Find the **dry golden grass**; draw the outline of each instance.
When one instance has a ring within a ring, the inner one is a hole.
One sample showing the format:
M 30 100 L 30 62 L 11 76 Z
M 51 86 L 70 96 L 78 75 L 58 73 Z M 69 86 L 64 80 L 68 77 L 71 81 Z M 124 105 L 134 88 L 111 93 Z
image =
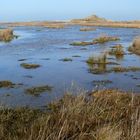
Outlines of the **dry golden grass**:
M 96 20 L 92 21 L 86 21 L 82 19 L 80 20 L 72 20 L 70 23 L 74 25 L 89 26 L 97 26 L 106 27 L 121 28 L 140 28 L 140 21 L 129 21 L 131 22 L 125 21 L 107 21 L 109 20 L 103 21 L 94 21 Z
M 0 41 L 5 41 L 6 42 L 11 41 L 14 37 L 13 31 L 10 29 L 0 29 Z
M 0 139 L 3 140 L 139 140 L 140 138 L 140 96 L 136 95 L 123 93 L 115 90 L 106 90 L 102 91 L 97 91 L 93 93 L 88 97 L 84 95 L 80 95 L 74 96 L 70 94 L 65 95 L 61 100 L 49 104 L 46 111 L 35 110 L 27 108 L 8 109 L 4 109 L 4 108 L 0 110 Z
M 128 50 L 131 52 L 136 53 L 134 54 L 140 55 L 140 37 L 136 37 L 133 42 L 132 45 L 133 46 L 130 46 Z

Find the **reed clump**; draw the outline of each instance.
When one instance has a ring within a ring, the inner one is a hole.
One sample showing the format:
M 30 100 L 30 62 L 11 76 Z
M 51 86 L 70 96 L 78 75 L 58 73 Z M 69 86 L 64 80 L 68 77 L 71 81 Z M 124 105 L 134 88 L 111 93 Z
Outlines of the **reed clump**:
M 102 36 L 100 37 L 95 39 L 92 41 L 96 44 L 103 44 L 107 42 L 113 41 L 117 41 L 121 39 L 117 37 L 106 36 Z
M 9 29 L 0 29 L 0 41 L 9 42 L 10 41 L 15 37 L 16 37 L 13 32 L 13 30 Z
M 122 45 L 115 45 L 117 46 L 113 46 L 111 50 L 110 49 L 108 53 L 110 54 L 108 55 L 112 55 L 116 57 L 116 59 L 119 59 L 124 57 L 125 53 Z
M 140 55 L 140 37 L 136 37 L 133 42 L 132 45 L 133 46 L 130 46 L 128 50 L 131 52 L 136 53 L 134 54 Z

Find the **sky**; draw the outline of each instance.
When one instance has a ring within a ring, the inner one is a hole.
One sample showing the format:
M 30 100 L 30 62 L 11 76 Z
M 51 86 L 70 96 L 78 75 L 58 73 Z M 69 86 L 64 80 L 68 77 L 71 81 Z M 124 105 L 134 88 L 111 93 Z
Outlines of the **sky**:
M 140 20 L 140 0 L 0 0 L 0 22 L 23 21 L 34 21 L 55 20 L 68 20 L 78 18 L 83 18 L 95 14 L 101 17 L 102 17 L 113 20 Z

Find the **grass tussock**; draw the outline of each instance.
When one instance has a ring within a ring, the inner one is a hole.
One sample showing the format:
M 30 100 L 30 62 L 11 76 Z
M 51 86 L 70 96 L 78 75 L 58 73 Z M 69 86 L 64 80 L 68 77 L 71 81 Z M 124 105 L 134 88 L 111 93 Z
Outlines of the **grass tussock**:
M 106 36 L 102 36 L 100 37 L 95 39 L 92 41 L 96 44 L 103 44 L 107 42 L 113 41 L 117 41 L 121 39 L 117 37 Z
M 26 69 L 35 69 L 40 67 L 40 65 L 38 64 L 33 64 L 23 63 L 21 64 L 20 65 L 20 66 Z
M 88 58 L 89 59 L 85 62 L 88 64 L 89 68 L 89 72 L 93 74 L 99 74 L 110 73 L 115 72 L 115 73 L 130 72 L 135 72 L 140 71 L 140 67 L 135 67 L 131 66 L 125 67 L 119 66 L 119 64 L 115 62 L 112 62 L 108 61 L 107 57 L 106 55 L 102 55 L 98 57 L 96 57 L 92 56 Z M 117 65 L 114 67 L 108 67 L 110 64 L 110 66 L 113 65 Z
M 13 30 L 9 29 L 0 29 L 0 41 L 8 42 L 12 40 L 15 36 L 16 37 L 13 33 Z
M 135 38 L 132 44 L 132 46 L 130 46 L 128 50 L 133 53 L 138 54 L 136 55 L 140 55 L 140 37 L 136 37 L 138 38 Z
M 103 64 L 108 65 L 119 65 L 119 64 L 115 62 L 111 62 L 107 60 L 107 55 L 101 55 L 97 57 L 91 56 L 90 56 L 86 62 L 89 64 L 94 65 L 99 65 Z
M 111 62 L 107 60 L 107 55 L 100 55 L 102 56 L 94 57 L 95 56 L 90 56 L 86 62 L 88 64 L 89 68 L 89 72 L 93 74 L 99 74 L 108 73 L 109 71 L 107 67 L 109 66 L 107 65 L 119 65 L 119 64 L 115 62 Z
M 60 59 L 60 61 L 67 62 L 71 61 L 70 62 L 74 61 L 70 58 L 62 58 L 64 59 Z
M 34 96 L 38 96 L 42 93 L 46 92 L 47 91 L 51 92 L 52 91 L 52 87 L 48 85 L 44 85 L 46 86 L 39 86 L 26 89 L 25 93 L 26 91 L 26 93 Z
M 0 88 L 12 88 L 16 85 L 10 81 L 0 81 Z
M 82 57 L 79 55 L 74 55 L 71 57 Z
M 117 41 L 121 39 L 117 37 L 106 36 L 102 36 L 100 37 L 95 39 L 91 41 L 87 41 L 75 42 L 74 42 L 69 45 L 76 46 L 85 46 L 97 44 L 102 44 L 106 43 L 110 41 Z
M 74 42 L 69 45 L 76 46 L 84 46 L 93 45 L 93 42 L 87 42 L 84 41 L 80 42 Z
M 122 45 L 115 45 L 117 46 L 113 46 L 111 50 L 109 52 L 110 55 L 124 55 L 124 53 Z
M 106 55 L 102 55 L 98 57 L 90 56 L 86 62 L 89 64 L 106 64 L 107 62 L 107 56 Z
M 135 95 L 123 93 L 115 90 L 105 90 L 103 91 L 97 91 L 91 94 L 89 98 L 83 95 L 79 95 L 75 96 L 68 94 L 64 96 L 61 100 L 52 103 L 46 108 L 50 111 L 43 111 L 25 108 L 9 109 L 4 109 L 4 108 L 0 110 L 0 139 L 5 140 L 67 140 L 127 140 L 140 140 L 140 95 Z
M 115 45 L 117 46 L 113 46 L 111 50 L 108 52 L 110 56 L 111 55 L 112 55 L 116 57 L 116 59 L 120 59 L 123 58 L 124 54 L 125 56 L 125 53 L 123 49 L 122 45 Z

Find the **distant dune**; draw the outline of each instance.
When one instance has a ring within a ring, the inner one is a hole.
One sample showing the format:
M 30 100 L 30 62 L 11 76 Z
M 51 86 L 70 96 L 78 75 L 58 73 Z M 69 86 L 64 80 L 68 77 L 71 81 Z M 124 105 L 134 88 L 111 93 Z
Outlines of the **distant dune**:
M 140 21 L 116 21 L 108 20 L 104 18 L 101 18 L 95 15 L 92 15 L 92 16 L 82 19 L 74 19 L 70 21 L 70 23 L 75 24 L 76 24 L 84 26 L 101 26 L 114 27 L 118 27 L 133 28 L 140 28 Z
M 33 22 L 22 22 L 6 23 L 0 23 L 0 25 L 15 26 L 41 26 L 51 28 L 63 28 L 68 25 L 73 25 L 90 26 L 100 26 L 111 27 L 115 27 L 132 28 L 140 28 L 140 21 L 116 21 L 108 20 L 104 18 L 101 18 L 95 15 L 94 15 L 81 19 L 72 19 L 74 20 L 63 22 L 65 21 L 49 21 L 35 22 L 37 21 Z

